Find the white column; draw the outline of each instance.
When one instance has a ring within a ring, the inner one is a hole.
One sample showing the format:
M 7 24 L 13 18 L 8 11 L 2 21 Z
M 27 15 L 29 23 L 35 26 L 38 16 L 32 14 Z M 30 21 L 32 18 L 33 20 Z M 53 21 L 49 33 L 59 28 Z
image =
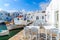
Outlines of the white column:
M 60 30 L 60 2 L 59 2 L 60 0 L 58 0 L 59 22 L 58 22 L 58 29 Z M 58 36 L 59 37 L 59 36 Z M 58 38 L 59 39 L 59 38 Z
M 60 1 L 59 3 L 60 0 L 58 2 L 58 6 L 59 10 L 58 8 L 59 14 L 59 21 L 58 26 L 60 31 Z

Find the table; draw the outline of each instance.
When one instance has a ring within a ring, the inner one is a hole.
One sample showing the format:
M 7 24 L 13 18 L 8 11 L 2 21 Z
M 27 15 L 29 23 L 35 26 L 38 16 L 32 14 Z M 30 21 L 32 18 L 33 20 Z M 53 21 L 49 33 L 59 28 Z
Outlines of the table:
M 38 28 L 39 30 L 40 26 L 25 26 L 31 29 L 33 27 Z
M 56 28 L 56 27 L 48 25 L 49 26 L 42 26 L 46 29 L 51 29 Z
M 47 34 L 53 35 L 50 37 L 54 36 L 52 37 L 58 36 L 54 33 L 55 34 L 51 34 L 51 32 L 47 32 L 49 30 L 56 28 L 54 25 L 47 25 L 49 26 L 44 26 L 45 30 L 46 28 L 46 40 L 47 38 Z M 51 39 L 52 39 L 52 38 L 51 37 Z

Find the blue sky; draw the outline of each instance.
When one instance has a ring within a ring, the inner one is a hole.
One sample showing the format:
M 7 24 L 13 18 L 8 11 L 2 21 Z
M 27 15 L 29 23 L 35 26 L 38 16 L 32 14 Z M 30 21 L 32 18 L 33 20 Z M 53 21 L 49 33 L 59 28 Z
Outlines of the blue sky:
M 49 4 L 50 0 L 0 0 L 0 9 L 5 10 L 22 10 L 31 11 L 42 10 L 43 9 Z

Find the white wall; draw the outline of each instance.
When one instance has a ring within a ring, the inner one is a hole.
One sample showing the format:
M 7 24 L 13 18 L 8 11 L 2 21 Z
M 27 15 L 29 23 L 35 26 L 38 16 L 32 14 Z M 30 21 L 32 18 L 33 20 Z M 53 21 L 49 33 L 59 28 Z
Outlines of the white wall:
M 60 0 L 58 0 L 58 6 L 59 10 L 58 8 L 59 12 L 59 25 L 58 23 L 59 27 L 59 31 L 60 29 Z
M 45 13 L 43 13 L 39 12 L 39 14 L 37 11 L 35 14 L 34 12 L 33 20 L 38 21 L 38 20 L 43 23 L 45 23 Z M 39 19 L 37 20 L 36 18 L 38 15 Z M 42 16 L 44 16 L 44 19 L 42 19 Z
M 53 25 L 54 24 L 55 24 L 57 19 L 55 17 L 55 10 L 56 12 L 59 8 L 58 7 L 58 0 L 52 0 L 46 10 L 47 15 L 48 13 L 49 18 L 48 19 L 48 23 Z

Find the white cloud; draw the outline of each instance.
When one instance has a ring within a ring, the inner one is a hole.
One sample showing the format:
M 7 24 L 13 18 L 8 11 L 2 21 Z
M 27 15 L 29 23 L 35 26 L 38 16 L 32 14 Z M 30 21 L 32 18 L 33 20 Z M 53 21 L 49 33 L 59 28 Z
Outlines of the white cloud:
M 33 4 L 36 4 L 36 2 L 33 2 Z
M 42 10 L 46 10 L 46 7 L 50 4 L 48 3 L 40 3 L 39 6 Z
M 24 9 L 20 10 L 24 13 L 27 11 Z
M 9 12 L 18 12 L 18 10 L 6 10 Z
M 4 6 L 7 7 L 11 4 L 8 3 L 5 3 Z
M 0 7 L 0 12 L 2 10 Z

